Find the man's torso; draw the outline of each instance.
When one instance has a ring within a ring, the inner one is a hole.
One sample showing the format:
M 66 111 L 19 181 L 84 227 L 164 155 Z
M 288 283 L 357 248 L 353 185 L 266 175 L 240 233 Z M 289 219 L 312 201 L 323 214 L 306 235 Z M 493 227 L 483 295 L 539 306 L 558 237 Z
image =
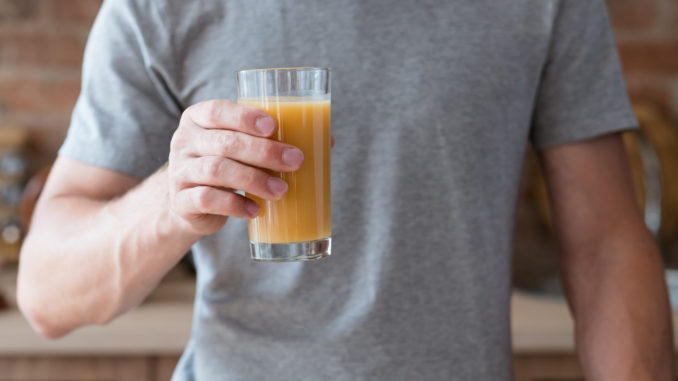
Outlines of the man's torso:
M 246 68 L 302 66 L 327 66 L 332 68 L 332 130 L 337 142 L 332 154 L 333 256 L 316 263 L 257 264 L 248 258 L 246 222 L 232 218 L 221 231 L 200 241 L 193 249 L 199 277 L 193 336 L 174 379 L 283 380 L 510 380 L 509 271 L 512 224 L 519 175 L 542 68 L 548 52 L 554 1 L 520 0 L 502 4 L 492 1 L 368 1 L 172 1 L 160 6 L 170 25 L 171 49 L 158 53 L 157 64 L 165 73 L 166 85 L 182 107 L 210 98 L 235 98 L 234 71 Z

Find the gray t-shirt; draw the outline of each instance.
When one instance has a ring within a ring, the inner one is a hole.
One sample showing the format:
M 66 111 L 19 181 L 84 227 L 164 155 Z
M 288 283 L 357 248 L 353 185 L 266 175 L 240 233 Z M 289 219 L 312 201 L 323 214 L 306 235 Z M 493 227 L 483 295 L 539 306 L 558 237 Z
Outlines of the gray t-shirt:
M 61 155 L 144 179 L 168 159 L 169 143 L 183 109 L 199 101 L 216 98 L 235 99 L 234 70 L 245 68 L 300 66 L 332 67 L 332 130 L 338 141 L 332 153 L 333 256 L 311 263 L 255 263 L 249 258 L 246 220 L 230 219 L 220 232 L 203 238 L 193 247 L 198 283 L 192 335 L 173 380 L 511 380 L 509 309 L 512 228 L 523 155 L 529 140 L 538 148 L 559 145 L 634 126 L 636 122 L 630 110 L 603 0 L 422 0 L 418 1 L 302 0 L 106 0 L 92 30 L 84 61 L 83 86 Z

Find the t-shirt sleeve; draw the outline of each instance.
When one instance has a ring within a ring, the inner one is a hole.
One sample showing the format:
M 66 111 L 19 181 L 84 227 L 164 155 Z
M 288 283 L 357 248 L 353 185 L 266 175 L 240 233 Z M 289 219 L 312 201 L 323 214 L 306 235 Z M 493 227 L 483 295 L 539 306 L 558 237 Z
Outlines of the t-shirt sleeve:
M 536 102 L 531 133 L 531 140 L 536 149 L 565 144 L 635 127 L 637 122 L 630 106 L 613 35 L 604 0 L 561 0 L 553 26 L 550 47 L 544 68 Z
M 162 66 L 165 59 L 156 56 L 156 52 L 168 51 L 169 47 L 168 37 L 161 30 L 162 18 L 152 4 L 143 0 L 110 0 L 104 2 L 91 31 L 84 56 L 81 91 L 72 115 L 68 134 L 59 152 L 60 156 L 68 157 L 84 163 L 118 171 L 139 178 L 145 178 L 166 162 L 171 138 L 180 118 L 181 107 L 171 91 L 166 76 L 167 68 Z

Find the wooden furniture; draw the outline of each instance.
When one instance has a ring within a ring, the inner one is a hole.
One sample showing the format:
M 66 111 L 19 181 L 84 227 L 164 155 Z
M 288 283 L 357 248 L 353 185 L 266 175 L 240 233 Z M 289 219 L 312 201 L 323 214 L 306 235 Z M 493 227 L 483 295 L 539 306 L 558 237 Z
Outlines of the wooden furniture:
M 105 327 L 90 327 L 79 330 L 58 341 L 49 341 L 41 338 L 33 332 L 17 310 L 0 313 L 0 381 L 64 381 L 69 380 L 142 381 L 169 380 L 189 335 L 192 309 L 190 302 L 162 302 L 148 303 Z
M 120 381 L 169 380 L 176 359 L 172 357 L 168 363 L 166 358 L 111 357 L 67 357 L 28 358 L 14 358 L 10 357 L 0 359 L 0 381 L 63 381 L 67 380 L 78 381 L 92 381 L 96 380 L 107 381 Z
M 514 381 L 584 381 L 583 376 L 574 352 L 574 327 L 573 322 L 565 302 L 562 298 L 545 297 L 519 292 L 514 292 L 512 298 L 512 326 L 514 361 Z M 673 325 L 678 324 L 678 311 L 673 311 Z M 674 343 L 678 343 L 678 335 L 674 332 Z M 674 357 L 678 364 L 678 351 Z
M 19 311 L 14 307 L 0 312 L 0 381 L 152 381 L 169 380 L 181 353 L 190 335 L 193 297 L 195 289 L 193 280 L 175 272 L 168 275 L 161 285 L 142 305 L 103 327 L 88 327 L 80 329 L 59 340 L 52 341 L 44 339 L 34 333 Z M 8 295 L 14 295 L 15 271 L 1 270 L 0 275 L 0 289 L 9 290 Z M 10 305 L 16 306 L 15 301 L 10 299 Z

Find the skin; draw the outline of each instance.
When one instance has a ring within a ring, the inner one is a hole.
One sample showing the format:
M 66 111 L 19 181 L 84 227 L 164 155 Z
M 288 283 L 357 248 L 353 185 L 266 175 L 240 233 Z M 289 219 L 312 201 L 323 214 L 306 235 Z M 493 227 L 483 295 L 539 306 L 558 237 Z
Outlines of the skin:
M 31 230 L 23 245 L 18 284 L 18 305 L 35 330 L 45 337 L 58 338 L 80 326 L 106 323 L 140 303 L 200 237 L 219 231 L 229 216 L 251 218 L 259 209 L 252 201 L 231 191 L 238 188 L 272 201 L 283 196 L 287 188 L 256 167 L 280 171 L 294 171 L 300 167 L 304 156 L 296 148 L 266 139 L 274 130 L 276 122 L 263 112 L 221 99 L 197 104 L 185 110 L 171 143 L 168 164 L 143 181 L 120 173 L 62 158 L 57 159 L 34 214 Z M 662 264 L 652 237 L 646 230 L 634 201 L 620 139 L 616 134 L 545 150 L 541 155 L 552 197 L 556 223 L 561 244 L 567 294 L 576 320 L 578 352 L 588 380 L 669 380 L 671 372 L 672 335 Z
M 662 260 L 654 238 L 647 229 L 634 197 L 626 154 L 620 137 L 615 134 L 544 150 L 540 154 L 549 189 L 559 243 L 565 290 L 575 319 L 579 360 L 587 380 L 644 380 L 665 381 L 673 380 L 673 336 L 670 310 Z
M 275 121 L 263 111 L 239 105 L 227 100 L 215 100 L 196 104 L 185 111 L 171 142 L 168 164 L 143 181 L 112 171 L 84 164 L 65 158 L 57 159 L 35 210 L 30 231 L 22 247 L 17 294 L 19 307 L 37 332 L 48 338 L 57 338 L 80 326 L 105 323 L 139 304 L 200 237 L 219 231 L 229 216 L 251 218 L 260 210 L 256 203 L 232 191 L 239 189 L 269 200 L 279 199 L 287 192 L 287 184 L 257 168 L 265 168 L 277 171 L 295 171 L 303 163 L 303 153 L 295 147 L 268 139 L 275 129 Z

